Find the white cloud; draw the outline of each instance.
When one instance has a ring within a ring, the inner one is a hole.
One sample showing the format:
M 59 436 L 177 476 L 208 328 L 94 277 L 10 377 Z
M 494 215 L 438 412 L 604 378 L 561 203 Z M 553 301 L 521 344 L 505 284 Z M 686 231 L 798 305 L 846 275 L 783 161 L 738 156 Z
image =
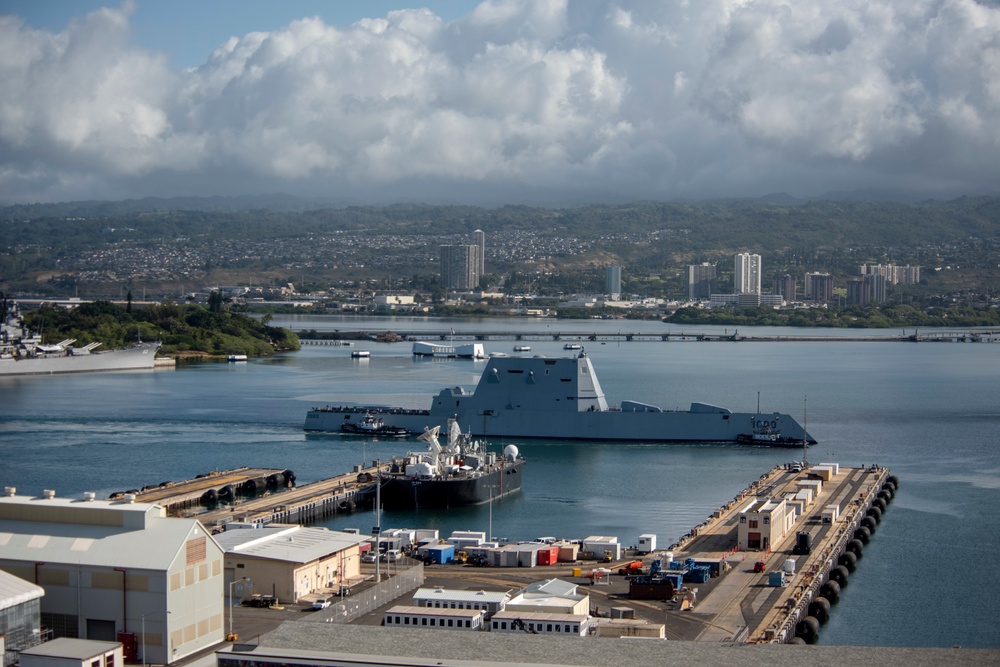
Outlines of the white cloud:
M 968 0 L 844 0 L 840 1 L 704 0 L 696 3 L 488 0 L 464 18 L 447 24 L 427 10 L 399 11 L 341 28 L 307 17 L 274 31 L 252 33 L 223 42 L 200 68 L 178 72 L 165 57 L 132 44 L 129 7 L 96 11 L 57 34 L 29 29 L 16 17 L 0 17 L 0 200 L 17 201 L 109 196 L 288 190 L 321 195 L 392 198 L 396 185 L 419 183 L 426 199 L 458 198 L 463 186 L 477 185 L 476 192 L 538 190 L 566 197 L 609 195 L 652 198 L 751 195 L 784 189 L 802 195 L 862 187 L 942 187 L 973 192 L 996 188 L 991 177 L 1000 167 L 1000 10 Z

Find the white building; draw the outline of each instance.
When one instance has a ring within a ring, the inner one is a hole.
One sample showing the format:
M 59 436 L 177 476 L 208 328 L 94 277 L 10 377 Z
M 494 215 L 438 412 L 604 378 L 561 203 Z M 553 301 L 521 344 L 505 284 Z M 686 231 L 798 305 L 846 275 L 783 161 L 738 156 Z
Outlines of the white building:
M 547 613 L 588 615 L 590 608 L 590 599 L 589 594 L 579 594 L 577 584 L 554 578 L 529 585 L 507 601 L 504 612 L 529 613 Z
M 468 609 L 486 612 L 487 618 L 504 609 L 511 596 L 510 592 L 473 590 L 460 590 L 437 588 L 420 588 L 413 594 L 413 606 L 431 608 Z
M 397 605 L 384 612 L 383 622 L 386 627 L 412 627 L 457 630 L 479 630 L 483 627 L 485 612 L 466 609 L 436 608 Z
M 52 491 L 39 498 L 15 495 L 15 490 L 9 486 L 0 501 L 0 569 L 45 589 L 41 604 L 41 622 L 57 636 L 123 643 L 125 659 L 135 662 L 144 636 L 147 662 L 168 664 L 221 642 L 223 638 L 223 551 L 197 519 L 168 518 L 162 506 L 119 501 L 80 500 L 56 498 Z
M 774 547 L 792 529 L 797 515 L 783 498 L 773 499 L 764 501 L 755 500 L 741 512 L 738 527 L 738 543 L 741 550 L 766 550 Z
M 735 255 L 734 270 L 734 292 L 738 294 L 761 294 L 761 259 L 760 255 L 745 253 Z
M 525 612 L 505 611 L 497 614 L 490 620 L 490 632 L 508 632 L 538 634 L 552 634 L 566 636 L 585 637 L 589 632 L 590 617 L 585 614 L 569 614 L 538 612 Z

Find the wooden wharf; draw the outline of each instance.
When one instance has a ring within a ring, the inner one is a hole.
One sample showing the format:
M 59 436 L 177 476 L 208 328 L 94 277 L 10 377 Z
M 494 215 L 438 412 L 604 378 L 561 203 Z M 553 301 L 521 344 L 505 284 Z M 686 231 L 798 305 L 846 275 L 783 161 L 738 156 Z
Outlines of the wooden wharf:
M 189 480 L 146 489 L 135 494 L 135 501 L 158 504 L 167 509 L 169 513 L 197 518 L 210 530 L 222 529 L 229 521 L 264 524 L 275 523 L 309 523 L 328 516 L 353 512 L 373 495 L 377 468 L 371 467 L 362 469 L 359 465 L 354 471 L 303 485 L 289 487 L 287 483 L 267 484 L 267 480 L 285 480 L 291 471 L 257 468 L 244 468 L 212 473 Z M 212 489 L 217 493 L 228 484 L 236 491 L 229 501 L 217 503 L 213 509 L 205 509 L 202 504 L 203 493 Z M 253 482 L 253 489 L 247 488 Z
M 224 471 L 213 471 L 190 480 L 178 482 L 166 482 L 154 487 L 146 487 L 138 491 L 113 494 L 113 498 L 132 493 L 136 502 L 159 504 L 169 511 L 176 511 L 198 505 L 204 493 L 210 490 L 218 491 L 230 485 L 237 491 L 246 492 L 246 488 L 251 481 L 255 487 L 259 479 L 265 481 L 270 477 L 283 474 L 283 470 L 273 469 L 242 467 Z

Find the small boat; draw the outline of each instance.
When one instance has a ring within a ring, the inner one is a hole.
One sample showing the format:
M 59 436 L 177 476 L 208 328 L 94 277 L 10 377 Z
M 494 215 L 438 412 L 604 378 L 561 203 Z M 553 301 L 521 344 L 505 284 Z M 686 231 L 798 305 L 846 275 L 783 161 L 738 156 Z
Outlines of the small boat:
M 563 347 L 564 350 L 581 350 L 582 348 L 583 347 L 579 344 L 575 343 L 566 343 Z
M 366 359 L 371 357 L 370 351 L 366 350 L 356 350 L 351 352 L 351 358 L 362 359 Z
M 248 356 L 245 354 L 232 354 L 227 356 L 227 362 L 244 362 L 248 361 Z
M 527 352 L 531 351 L 531 347 L 528 345 L 516 345 L 513 347 L 513 351 L 518 352 Z
M 776 427 L 776 422 L 760 421 L 754 421 L 755 425 L 751 432 L 747 432 L 741 433 L 736 436 L 736 443 L 742 444 L 777 447 L 800 447 L 804 444 L 801 439 L 789 438 L 781 435 L 780 431 Z M 775 424 L 774 428 L 770 424 Z
M 381 418 L 378 418 L 371 414 L 366 414 L 363 420 L 356 422 L 345 421 L 341 426 L 340 430 L 345 433 L 374 436 L 393 437 L 405 437 L 411 434 L 406 428 L 387 425 Z

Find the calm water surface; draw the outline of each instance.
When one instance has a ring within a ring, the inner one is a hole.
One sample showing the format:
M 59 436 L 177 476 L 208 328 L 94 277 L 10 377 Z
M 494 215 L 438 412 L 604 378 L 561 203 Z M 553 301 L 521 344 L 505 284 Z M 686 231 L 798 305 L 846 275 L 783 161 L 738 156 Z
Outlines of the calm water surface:
M 743 411 L 760 408 L 807 416 L 809 431 L 821 442 L 807 454 L 812 461 L 886 465 L 902 480 L 899 492 L 821 636 L 825 644 L 997 647 L 1000 579 L 1000 453 L 998 449 L 1000 344 L 936 344 L 816 342 L 746 343 L 589 343 L 586 348 L 611 404 L 630 398 L 674 408 L 699 400 Z M 349 348 L 307 346 L 300 352 L 243 364 L 203 363 L 166 371 L 0 379 L 0 481 L 31 495 L 51 487 L 64 497 L 94 490 L 100 495 L 241 465 L 294 469 L 301 483 L 348 471 L 353 465 L 419 448 L 414 442 L 366 441 L 301 431 L 307 408 L 324 404 L 373 403 L 425 408 L 440 387 L 475 384 L 485 362 L 412 360 L 409 344 L 371 345 L 370 361 L 351 360 Z M 527 442 L 516 442 L 529 461 L 522 493 L 493 504 L 493 534 L 513 539 L 611 534 L 632 545 L 643 532 L 657 533 L 660 546 L 669 545 L 764 471 L 793 457 L 788 451 L 715 445 Z M 663 323 L 567 322 L 508 320 L 483 322 L 312 318 L 287 322 L 294 328 L 409 328 L 532 331 L 547 326 L 580 331 L 666 331 Z M 382 526 L 489 530 L 489 508 L 485 506 L 446 512 L 392 513 L 383 518 Z M 329 527 L 369 529 L 375 518 L 366 513 L 330 520 Z M 532 354 L 566 355 L 560 342 L 531 340 Z M 486 350 L 512 354 L 513 341 L 486 342 Z M 745 329 L 747 335 L 802 333 L 793 330 Z

